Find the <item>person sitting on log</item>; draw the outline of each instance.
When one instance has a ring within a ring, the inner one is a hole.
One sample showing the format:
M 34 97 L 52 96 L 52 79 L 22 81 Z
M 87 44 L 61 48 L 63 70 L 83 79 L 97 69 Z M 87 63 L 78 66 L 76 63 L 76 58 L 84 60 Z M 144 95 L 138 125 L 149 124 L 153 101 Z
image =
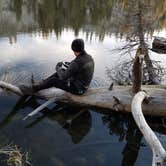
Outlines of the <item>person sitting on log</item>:
M 73 94 L 80 95 L 84 94 L 88 88 L 92 79 L 94 71 L 94 61 L 92 57 L 88 54 L 86 52 L 84 48 L 84 41 L 81 39 L 76 39 L 72 41 L 71 48 L 73 51 L 75 56 L 76 56 L 74 60 L 70 62 L 64 62 L 66 63 L 61 62 L 57 63 L 56 68 L 56 73 L 55 73 L 46 79 L 36 85 L 28 86 L 23 85 L 19 86 L 24 95 L 31 95 L 43 89 L 54 87 L 64 90 Z

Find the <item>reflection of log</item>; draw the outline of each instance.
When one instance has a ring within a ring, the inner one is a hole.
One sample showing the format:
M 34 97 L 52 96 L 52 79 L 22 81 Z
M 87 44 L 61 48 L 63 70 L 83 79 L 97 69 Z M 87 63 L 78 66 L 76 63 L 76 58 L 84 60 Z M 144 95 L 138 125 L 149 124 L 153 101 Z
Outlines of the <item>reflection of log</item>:
M 160 37 L 155 37 L 154 41 L 153 39 L 152 47 L 152 51 L 154 51 L 158 53 L 165 53 L 166 55 L 166 38 Z
M 137 123 L 137 125 L 143 134 L 146 140 L 150 146 L 152 150 L 153 154 L 153 159 L 152 166 L 163 166 L 163 163 L 166 158 L 166 152 L 160 142 L 157 137 L 151 129 L 146 122 L 146 121 L 142 113 L 142 110 L 141 105 L 143 101 L 147 96 L 145 92 L 139 91 L 134 97 L 132 103 L 132 113 L 136 123 Z
M 103 108 L 108 109 L 125 112 L 131 112 L 131 102 L 133 95 L 132 91 L 131 90 L 131 86 L 114 86 L 112 90 L 110 91 L 106 88 L 99 88 L 89 89 L 84 95 L 80 96 L 73 95 L 71 94 L 55 88 L 51 88 L 49 89 L 43 90 L 36 94 L 35 95 L 41 98 L 50 99 L 54 97 L 56 97 L 56 101 L 77 105 L 92 107 Z M 166 91 L 164 86 L 155 85 L 155 86 L 150 85 L 148 86 L 142 86 L 142 90 L 145 90 L 152 97 L 149 101 L 149 103 L 144 103 L 143 106 L 143 110 L 144 114 L 152 115 L 157 116 L 166 116 Z M 0 87 L 8 88 L 10 91 L 19 93 L 19 88 L 14 86 L 9 86 L 9 84 L 0 81 Z

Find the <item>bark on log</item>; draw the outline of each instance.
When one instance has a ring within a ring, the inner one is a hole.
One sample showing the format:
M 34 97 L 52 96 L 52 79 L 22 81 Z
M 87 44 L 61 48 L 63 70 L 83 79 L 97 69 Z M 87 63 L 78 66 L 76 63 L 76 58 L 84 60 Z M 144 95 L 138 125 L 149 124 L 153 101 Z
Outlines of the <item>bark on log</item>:
M 104 111 L 108 112 L 108 110 L 112 110 L 124 112 L 131 112 L 131 102 L 133 97 L 132 88 L 131 86 L 114 86 L 112 90 L 111 91 L 106 87 L 97 88 L 89 89 L 84 95 L 80 96 L 74 95 L 63 91 L 59 89 L 53 88 L 42 90 L 34 95 L 40 98 L 49 99 L 56 98 L 56 101 L 59 101 L 65 103 L 90 107 L 103 108 L 107 110 L 102 110 L 104 113 Z M 150 85 L 146 86 L 142 86 L 142 90 L 144 90 L 149 94 L 151 98 L 148 103 L 144 103 L 142 109 L 143 107 L 143 113 L 148 115 L 159 116 L 166 116 L 166 86 L 153 85 Z M 7 89 L 12 92 L 19 94 L 20 91 L 19 88 L 1 81 L 0 82 L 0 87 L 2 87 Z M 21 92 L 20 95 L 22 95 Z
M 155 37 L 152 44 L 152 51 L 154 51 L 158 53 L 161 53 L 166 54 L 166 38 L 160 37 Z
M 138 92 L 141 90 L 142 80 L 142 67 L 143 57 L 144 59 L 143 51 L 141 47 L 140 46 L 137 50 L 137 51 L 133 65 L 133 71 L 132 69 L 133 77 L 133 85 L 132 89 L 133 93 L 137 93 Z
M 166 158 L 166 152 L 162 145 L 157 137 L 151 129 L 146 122 L 146 121 L 142 113 L 142 110 L 141 105 L 145 97 L 146 99 L 147 95 L 145 92 L 141 91 L 134 96 L 134 97 L 132 101 L 132 106 L 131 104 L 132 110 L 132 114 L 134 118 L 136 123 L 140 130 L 143 134 L 146 140 L 147 141 L 151 148 L 153 153 L 153 157 L 152 166 L 159 166 L 157 165 L 163 166 L 163 163 Z

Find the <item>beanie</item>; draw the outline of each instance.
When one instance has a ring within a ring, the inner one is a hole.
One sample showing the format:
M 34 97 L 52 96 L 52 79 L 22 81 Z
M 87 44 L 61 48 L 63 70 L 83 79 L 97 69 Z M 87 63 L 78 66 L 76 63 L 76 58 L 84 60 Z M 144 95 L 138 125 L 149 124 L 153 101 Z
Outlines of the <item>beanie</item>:
M 77 39 L 73 40 L 73 41 L 71 45 L 71 49 L 76 52 L 80 52 L 84 51 L 84 41 L 81 39 Z

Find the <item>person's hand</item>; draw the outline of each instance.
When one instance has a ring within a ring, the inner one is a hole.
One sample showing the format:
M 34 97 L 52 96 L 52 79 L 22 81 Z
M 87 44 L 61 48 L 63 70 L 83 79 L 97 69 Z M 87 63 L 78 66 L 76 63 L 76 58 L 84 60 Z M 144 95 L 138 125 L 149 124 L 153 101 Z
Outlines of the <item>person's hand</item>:
M 64 67 L 68 68 L 70 64 L 70 62 L 64 62 L 63 65 Z
M 62 67 L 63 63 L 64 62 L 58 62 L 55 69 L 56 69 L 56 71 Z
M 65 62 L 64 61 L 65 65 L 70 65 L 71 62 Z

